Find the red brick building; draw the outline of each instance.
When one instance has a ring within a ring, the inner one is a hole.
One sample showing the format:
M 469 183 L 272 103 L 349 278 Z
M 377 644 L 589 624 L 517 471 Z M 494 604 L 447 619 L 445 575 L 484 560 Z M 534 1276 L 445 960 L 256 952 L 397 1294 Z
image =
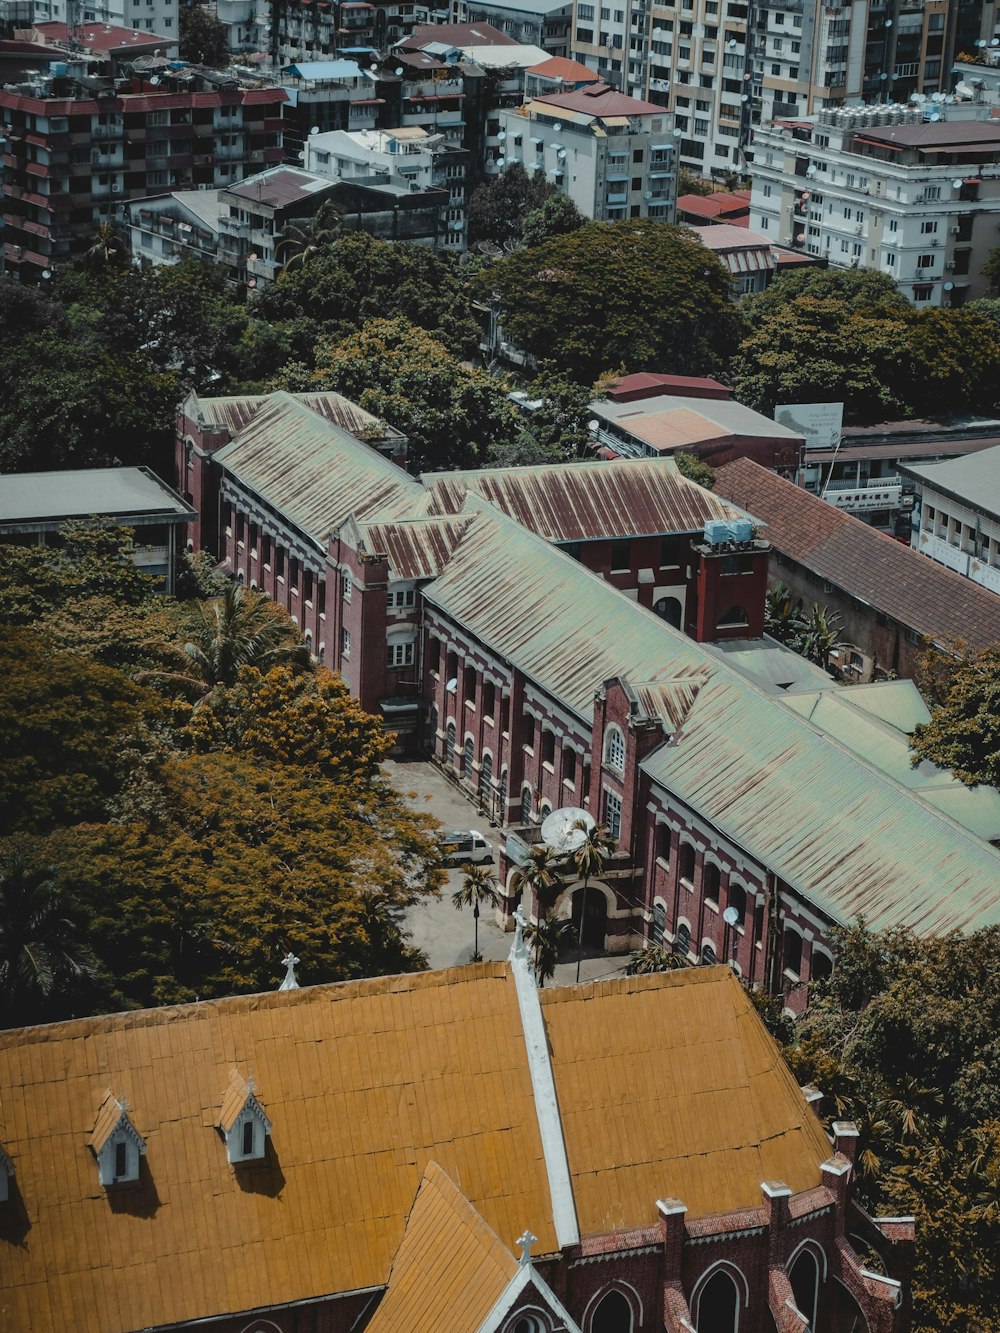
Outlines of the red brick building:
M 731 972 L 723 966 L 538 991 L 527 952 L 518 936 L 510 961 L 133 1012 L 0 1033 L 0 1085 L 7 1089 L 0 1131 L 0 1322 L 6 1333 L 175 1333 L 196 1327 L 238 1333 L 801 1333 L 907 1333 L 912 1218 L 874 1219 L 853 1198 L 854 1125 L 836 1122 L 830 1139 Z
M 871 926 L 910 925 L 931 935 L 1000 921 L 1000 853 L 987 841 L 981 797 L 938 769 L 910 769 L 906 730 L 913 690 L 902 681 L 843 692 L 814 666 L 761 636 L 768 546 L 758 539 L 712 543 L 719 523 L 728 537 L 742 536 L 742 511 L 684 480 L 668 462 L 643 460 L 410 477 L 383 454 L 402 453 L 398 438 L 365 445 L 374 423 L 335 395 L 274 395 L 266 399 L 189 399 L 181 412 L 177 454 L 186 495 L 203 514 L 200 538 L 235 576 L 265 589 L 294 615 L 318 657 L 340 671 L 365 708 L 382 715 L 411 753 L 429 753 L 503 833 L 500 868 L 506 925 L 518 904 L 512 874 L 539 841 L 543 817 L 564 806 L 582 809 L 606 825 L 616 849 L 587 888 L 568 870 L 545 902 L 524 903 L 527 910 L 582 915 L 587 946 L 620 954 L 649 941 L 666 944 L 691 962 L 730 961 L 748 982 L 782 992 L 792 1010 L 805 1005 L 804 983 L 830 969 L 829 929 L 864 915 Z

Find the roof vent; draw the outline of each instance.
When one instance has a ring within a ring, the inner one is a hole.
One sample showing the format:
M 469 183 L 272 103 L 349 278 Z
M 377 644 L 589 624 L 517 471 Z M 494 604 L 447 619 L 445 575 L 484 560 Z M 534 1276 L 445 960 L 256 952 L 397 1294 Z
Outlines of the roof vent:
M 256 1096 L 252 1073 L 245 1081 L 234 1066 L 222 1103 L 216 1126 L 225 1140 L 227 1149 L 227 1160 L 232 1164 L 263 1159 L 266 1153 L 266 1141 L 271 1132 L 271 1124 Z
M 89 1144 L 98 1161 L 100 1185 L 107 1187 L 136 1182 L 139 1178 L 140 1158 L 146 1154 L 146 1143 L 131 1122 L 125 1100 L 119 1100 L 109 1091 L 101 1105 Z

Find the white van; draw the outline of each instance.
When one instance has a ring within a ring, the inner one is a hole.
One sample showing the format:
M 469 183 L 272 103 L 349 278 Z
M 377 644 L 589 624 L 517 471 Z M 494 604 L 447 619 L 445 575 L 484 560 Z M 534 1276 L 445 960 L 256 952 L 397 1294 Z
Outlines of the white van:
M 492 845 L 479 831 L 466 829 L 456 830 L 445 830 L 438 839 L 443 861 L 448 865 L 455 866 L 488 862 L 492 863 L 496 856 Z

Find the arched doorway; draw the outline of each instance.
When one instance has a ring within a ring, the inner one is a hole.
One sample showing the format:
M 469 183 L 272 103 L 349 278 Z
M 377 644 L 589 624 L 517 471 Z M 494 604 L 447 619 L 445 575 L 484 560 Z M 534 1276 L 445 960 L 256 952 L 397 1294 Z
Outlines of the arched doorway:
M 669 596 L 658 599 L 653 606 L 654 613 L 673 627 L 679 629 L 681 628 L 682 607 L 680 600 L 675 597 Z
M 573 928 L 571 937 L 574 942 L 580 939 L 580 924 L 581 912 L 583 917 L 582 943 L 584 948 L 600 952 L 604 950 L 607 928 L 608 909 L 605 894 L 593 886 L 587 886 L 586 891 L 582 888 L 574 892 L 572 900 L 572 916 Z
M 732 1275 L 724 1269 L 718 1269 L 709 1279 L 700 1292 L 695 1313 L 697 1333 L 738 1333 L 740 1300 L 738 1287 Z
M 594 1310 L 590 1322 L 590 1333 L 632 1333 L 633 1325 L 633 1314 L 628 1300 L 620 1291 L 610 1290 L 603 1296 Z
M 816 1254 L 807 1246 L 801 1250 L 791 1266 L 789 1276 L 797 1308 L 807 1318 L 810 1328 L 815 1328 L 817 1315 L 820 1278 L 820 1266 Z

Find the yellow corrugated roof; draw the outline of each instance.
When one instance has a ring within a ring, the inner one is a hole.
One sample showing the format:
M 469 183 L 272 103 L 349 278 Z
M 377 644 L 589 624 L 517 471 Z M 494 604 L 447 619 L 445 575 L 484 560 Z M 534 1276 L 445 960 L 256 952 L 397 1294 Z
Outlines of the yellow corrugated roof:
M 249 1095 L 249 1088 L 247 1083 L 240 1074 L 235 1065 L 230 1073 L 228 1084 L 222 1099 L 221 1107 L 216 1124 L 225 1133 L 229 1133 L 246 1103 Z
M 16 1187 L 25 1210 L 21 1243 L 3 1245 L 0 1326 L 8 1333 L 36 1333 L 71 1328 L 77 1333 L 118 1333 L 384 1284 L 426 1162 L 436 1159 L 498 1235 L 515 1238 L 528 1223 L 540 1239 L 540 1253 L 557 1249 L 548 1189 L 513 981 L 503 964 L 483 964 L 435 973 L 318 987 L 86 1020 L 0 1034 L 0 1135 L 16 1167 Z M 230 1167 L 216 1124 L 233 1065 L 251 1069 L 266 1095 L 272 1134 L 265 1161 Z M 96 1113 L 109 1086 L 128 1102 L 130 1118 L 148 1147 L 138 1188 L 101 1189 L 90 1141 Z
M 408 1220 L 403 1239 L 395 1256 L 386 1293 L 366 1333 L 466 1333 L 479 1327 L 518 1271 L 518 1262 L 436 1163 L 428 1165 Z
M 123 1114 L 123 1108 L 112 1092 L 108 1091 L 101 1103 L 89 1142 L 89 1146 L 97 1153 L 101 1151 L 120 1122 Z
M 726 966 L 615 980 L 541 991 L 580 1232 L 590 1234 L 655 1223 L 657 1198 L 676 1197 L 687 1205 L 689 1219 L 761 1204 L 761 1181 L 783 1180 L 797 1193 L 820 1184 L 819 1164 L 830 1156 L 830 1143 L 735 976 Z

